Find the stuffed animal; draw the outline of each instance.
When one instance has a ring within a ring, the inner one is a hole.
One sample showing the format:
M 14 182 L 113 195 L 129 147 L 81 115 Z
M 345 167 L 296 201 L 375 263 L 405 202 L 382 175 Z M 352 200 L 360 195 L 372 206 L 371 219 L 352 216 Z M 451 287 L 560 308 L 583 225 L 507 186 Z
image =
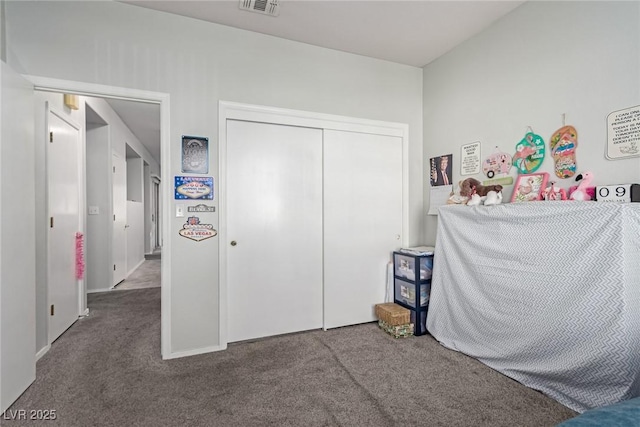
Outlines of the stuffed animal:
M 567 200 L 567 197 L 565 189 L 561 188 L 555 186 L 556 183 L 552 180 L 542 194 L 543 200 L 547 201 L 560 200 Z
M 501 192 L 503 188 L 501 185 L 491 185 L 485 186 L 481 184 L 481 182 L 473 178 L 468 178 L 460 182 L 460 195 L 464 197 L 470 197 L 475 193 L 481 197 L 486 197 L 489 191 Z
M 485 206 L 501 204 L 502 202 L 502 192 L 500 191 L 497 192 L 492 190 L 493 191 L 489 191 L 484 202 Z
M 590 185 L 594 175 L 590 172 L 585 172 L 576 176 L 576 181 L 580 181 L 577 187 L 573 190 L 569 196 L 569 199 L 572 200 L 585 201 L 592 200 L 592 196 L 590 193 L 594 190 Z

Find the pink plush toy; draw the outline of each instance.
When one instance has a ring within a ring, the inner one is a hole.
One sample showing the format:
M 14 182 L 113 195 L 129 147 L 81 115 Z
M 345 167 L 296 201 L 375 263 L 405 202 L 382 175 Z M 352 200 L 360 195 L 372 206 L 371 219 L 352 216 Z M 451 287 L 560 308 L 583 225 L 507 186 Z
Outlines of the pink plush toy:
M 562 188 L 556 187 L 554 181 L 551 181 L 549 186 L 545 189 L 542 195 L 543 200 L 547 201 L 558 200 L 567 200 L 566 191 Z
M 571 200 L 586 201 L 594 199 L 595 193 L 595 187 L 591 187 L 591 183 L 593 179 L 593 174 L 590 172 L 586 172 L 575 177 L 575 181 L 580 181 L 577 187 L 571 187 L 570 192 L 569 199 Z

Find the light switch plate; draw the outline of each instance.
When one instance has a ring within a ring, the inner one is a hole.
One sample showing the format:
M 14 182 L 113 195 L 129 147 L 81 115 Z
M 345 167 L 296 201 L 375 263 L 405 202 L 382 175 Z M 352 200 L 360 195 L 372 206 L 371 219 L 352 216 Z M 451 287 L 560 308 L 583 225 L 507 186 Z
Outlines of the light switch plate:
M 184 205 L 180 204 L 177 204 L 176 207 L 176 217 L 184 217 Z

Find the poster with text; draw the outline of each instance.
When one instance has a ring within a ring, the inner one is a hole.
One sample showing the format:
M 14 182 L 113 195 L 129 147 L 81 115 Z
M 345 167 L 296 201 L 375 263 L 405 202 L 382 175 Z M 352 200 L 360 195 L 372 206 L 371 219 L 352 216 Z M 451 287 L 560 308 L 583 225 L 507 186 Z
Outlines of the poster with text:
M 472 175 L 480 173 L 480 163 L 481 145 L 479 141 L 469 144 L 461 146 L 461 175 Z
M 614 160 L 640 156 L 640 105 L 609 113 L 607 117 L 607 138 L 606 157 L 610 160 Z

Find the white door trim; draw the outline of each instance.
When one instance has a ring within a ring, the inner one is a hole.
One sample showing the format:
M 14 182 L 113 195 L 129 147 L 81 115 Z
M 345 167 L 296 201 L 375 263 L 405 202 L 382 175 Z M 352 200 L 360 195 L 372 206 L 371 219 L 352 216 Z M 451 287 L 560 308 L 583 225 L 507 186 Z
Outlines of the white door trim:
M 170 97 L 168 93 L 155 92 L 97 84 L 64 80 L 37 76 L 24 75 L 34 86 L 36 90 L 59 93 L 65 93 L 96 97 L 102 97 L 160 104 L 161 124 L 161 193 L 170 194 L 167 185 L 171 182 L 170 155 Z M 175 357 L 172 351 L 171 340 L 171 234 L 169 228 L 170 221 L 163 221 L 163 247 L 161 274 L 161 296 L 162 300 L 161 307 L 161 350 L 163 359 L 169 359 Z M 166 198 L 161 198 L 163 217 L 170 218 L 170 206 Z M 86 223 L 86 209 L 85 209 L 83 222 Z
M 409 143 L 408 138 L 408 124 L 356 118 L 304 111 L 294 110 L 224 101 L 219 101 L 219 121 L 218 150 L 219 172 L 218 182 L 219 218 L 219 322 L 220 351 L 226 349 L 228 344 L 227 327 L 227 222 L 226 214 L 227 150 L 226 120 L 232 119 L 285 125 L 337 130 L 402 137 L 402 233 L 399 245 L 406 246 L 408 239 L 409 209 L 408 192 L 409 163 L 408 152 Z

